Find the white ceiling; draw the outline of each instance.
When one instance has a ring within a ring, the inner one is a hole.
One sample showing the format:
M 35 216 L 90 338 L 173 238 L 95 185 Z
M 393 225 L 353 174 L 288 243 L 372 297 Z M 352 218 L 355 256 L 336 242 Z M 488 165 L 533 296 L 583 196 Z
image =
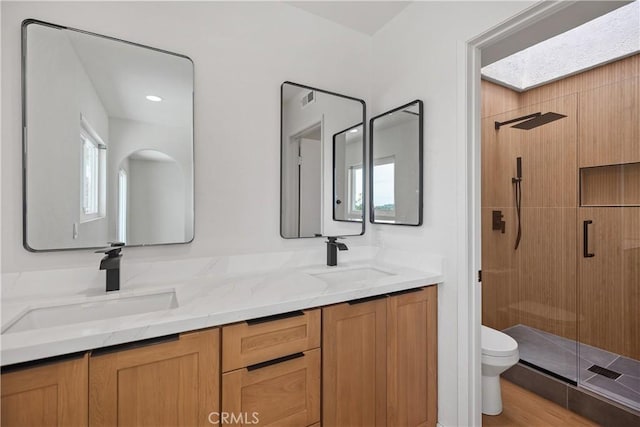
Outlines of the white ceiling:
M 120 118 L 158 124 L 177 126 L 192 126 L 192 117 L 193 70 L 191 61 L 185 58 L 101 37 L 93 36 L 70 30 L 66 32 L 97 93 L 110 117 Z M 151 102 L 146 99 L 146 95 L 155 95 L 163 98 L 163 102 Z
M 287 3 L 301 9 L 344 26 L 368 35 L 373 35 L 396 16 L 400 12 L 410 4 L 410 1 L 288 1 Z

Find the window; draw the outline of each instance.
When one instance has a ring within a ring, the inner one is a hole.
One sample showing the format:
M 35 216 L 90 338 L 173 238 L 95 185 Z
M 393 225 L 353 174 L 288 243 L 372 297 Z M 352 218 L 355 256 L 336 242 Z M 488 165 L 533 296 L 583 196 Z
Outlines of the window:
M 101 140 L 86 121 L 83 117 L 81 120 L 81 130 L 80 134 L 81 146 L 81 207 L 80 222 L 85 222 L 104 217 L 105 191 L 105 176 L 104 178 L 106 160 L 104 154 L 106 147 Z
M 373 196 L 374 213 L 376 218 L 382 220 L 391 220 L 395 219 L 395 157 L 389 157 L 376 160 L 373 169 L 373 178 L 374 182 L 373 187 L 375 190 Z
M 118 177 L 118 240 L 121 242 L 126 243 L 127 233 L 127 176 L 126 170 L 120 169 Z
M 349 193 L 349 216 L 354 217 L 361 218 L 363 209 L 363 172 L 362 165 L 358 165 L 349 167 L 348 185 Z

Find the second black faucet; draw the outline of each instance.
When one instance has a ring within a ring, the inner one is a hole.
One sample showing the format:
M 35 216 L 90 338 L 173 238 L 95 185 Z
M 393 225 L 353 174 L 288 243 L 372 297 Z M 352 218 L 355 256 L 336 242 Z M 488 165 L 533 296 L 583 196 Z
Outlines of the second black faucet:
M 348 249 L 347 245 L 336 240 L 340 237 L 328 237 L 328 240 L 326 241 L 327 247 L 327 266 L 337 266 L 337 254 L 338 250 L 343 251 Z

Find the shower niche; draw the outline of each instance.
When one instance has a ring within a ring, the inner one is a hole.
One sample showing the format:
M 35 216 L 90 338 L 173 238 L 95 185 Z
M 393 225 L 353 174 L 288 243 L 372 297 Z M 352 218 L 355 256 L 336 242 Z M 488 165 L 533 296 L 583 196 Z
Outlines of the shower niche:
M 580 207 L 640 207 L 640 162 L 632 163 L 589 167 L 580 169 Z

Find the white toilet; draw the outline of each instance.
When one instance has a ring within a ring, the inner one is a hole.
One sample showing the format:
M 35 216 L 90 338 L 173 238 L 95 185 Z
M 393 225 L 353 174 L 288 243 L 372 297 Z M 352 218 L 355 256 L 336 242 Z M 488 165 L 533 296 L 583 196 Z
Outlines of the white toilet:
M 482 413 L 488 415 L 499 415 L 502 411 L 502 405 L 500 381 L 500 374 L 517 363 L 519 358 L 518 344 L 513 338 L 497 330 L 482 325 L 481 337 L 482 355 Z

